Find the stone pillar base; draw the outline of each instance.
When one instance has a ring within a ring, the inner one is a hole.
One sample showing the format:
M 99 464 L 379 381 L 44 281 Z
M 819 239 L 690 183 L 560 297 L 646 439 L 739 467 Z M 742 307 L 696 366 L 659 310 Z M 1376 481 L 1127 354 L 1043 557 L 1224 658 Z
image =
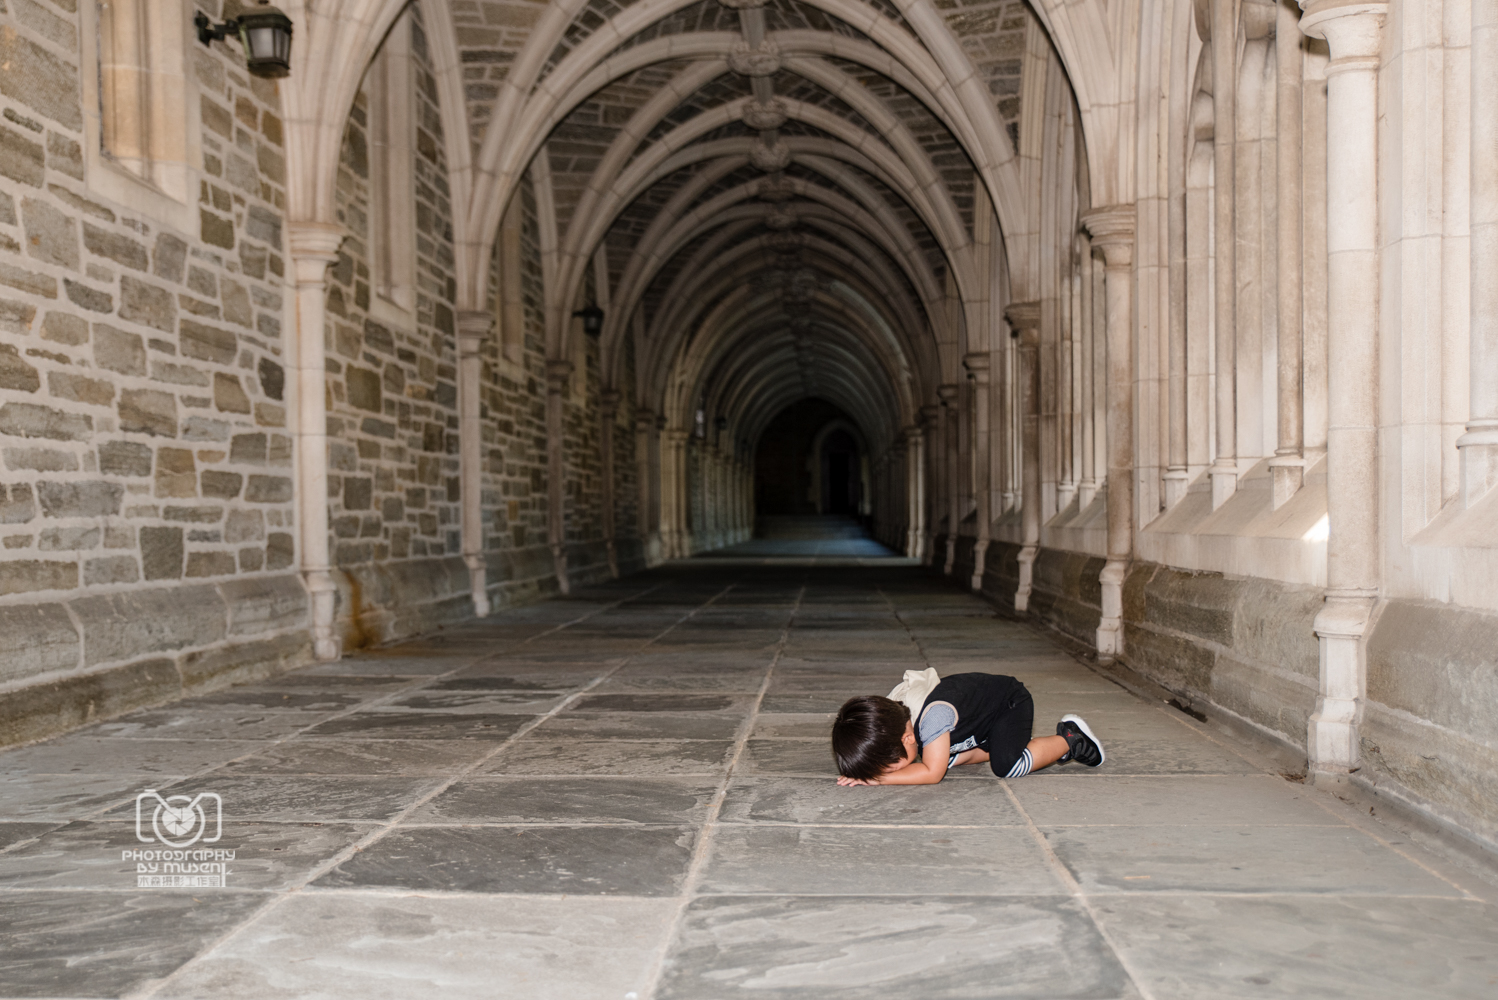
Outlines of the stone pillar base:
M 974 557 L 974 567 L 970 582 L 970 588 L 975 592 L 980 592 L 982 588 L 982 582 L 985 571 L 986 551 L 990 544 L 989 540 L 980 538 L 975 542 Z
M 1313 626 L 1320 643 L 1320 689 L 1315 710 L 1308 723 L 1307 752 L 1310 770 L 1346 773 L 1358 767 L 1359 751 L 1357 727 L 1365 651 L 1364 640 L 1374 603 L 1372 595 L 1329 595 Z
M 1029 600 L 1033 590 L 1033 567 L 1038 554 L 1038 546 L 1026 545 L 1021 550 L 1017 558 L 1018 564 L 1018 584 L 1014 597 L 1014 608 L 1017 613 L 1027 613 Z
M 1210 473 L 1210 477 L 1212 496 L 1212 510 L 1217 510 L 1236 493 L 1238 476 L 1236 467 L 1226 469 L 1214 468 Z
M 1101 619 L 1095 636 L 1099 662 L 1111 662 L 1123 653 L 1122 598 L 1122 586 L 1127 570 L 1127 562 L 1120 560 L 1108 560 L 1100 574 L 1101 594 Z
M 1468 431 L 1456 440 L 1460 456 L 1461 491 L 1464 507 L 1470 508 L 1498 483 L 1498 428 L 1479 427 L 1469 424 Z
M 481 618 L 487 617 L 492 609 L 487 593 L 487 565 L 482 555 L 473 553 L 462 556 L 469 571 L 473 604 L 476 617 Z
M 336 661 L 342 658 L 341 639 L 337 633 L 335 616 L 336 610 L 337 588 L 328 570 L 310 570 L 304 572 L 304 582 L 309 594 L 312 614 L 312 632 L 315 657 L 321 661 Z
M 1176 505 L 1185 497 L 1189 486 L 1189 472 L 1177 469 L 1166 472 L 1162 477 L 1164 486 L 1164 504 L 1167 511 Z
M 1285 455 L 1272 458 L 1268 464 L 1272 479 L 1272 508 L 1277 510 L 1292 498 L 1303 486 L 1305 460 L 1298 455 Z

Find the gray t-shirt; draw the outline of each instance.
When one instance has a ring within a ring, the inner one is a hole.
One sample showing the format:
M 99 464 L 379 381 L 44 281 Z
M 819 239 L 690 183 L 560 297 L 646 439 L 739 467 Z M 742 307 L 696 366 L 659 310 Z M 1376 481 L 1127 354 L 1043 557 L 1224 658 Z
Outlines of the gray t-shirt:
M 923 747 L 943 734 L 951 732 L 956 728 L 959 718 L 956 707 L 945 700 L 926 703 L 922 708 L 916 730 L 919 743 Z M 951 745 L 947 765 L 948 770 L 959 754 L 977 745 L 977 737 L 971 736 L 960 744 Z

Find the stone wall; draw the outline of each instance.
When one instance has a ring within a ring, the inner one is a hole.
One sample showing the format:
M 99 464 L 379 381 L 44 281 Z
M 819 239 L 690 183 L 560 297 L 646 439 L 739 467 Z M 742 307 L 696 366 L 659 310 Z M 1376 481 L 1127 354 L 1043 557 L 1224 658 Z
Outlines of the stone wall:
M 413 146 L 416 255 L 414 309 L 376 311 L 372 297 L 371 240 L 406 235 L 376 232 L 371 201 L 371 114 L 381 114 L 363 91 L 356 98 L 345 129 L 337 189 L 337 218 L 350 232 L 329 275 L 326 297 L 331 550 L 340 585 L 339 617 L 346 649 L 372 645 L 471 615 L 467 571 L 461 560 L 452 215 L 435 81 L 418 7 L 412 7 L 409 29 L 403 20 L 392 30 L 411 32 L 415 140 Z
M 1394 600 L 1384 603 L 1368 641 L 1367 692 L 1360 734 L 1361 778 L 1381 793 L 1404 799 L 1492 845 L 1498 844 L 1498 750 L 1492 735 L 1498 731 L 1498 616 L 1433 602 Z
M 98 716 L 175 697 L 185 688 L 260 674 L 308 659 L 305 598 L 296 576 L 283 328 L 286 317 L 282 234 L 286 176 L 282 117 L 275 83 L 247 77 L 241 59 L 221 45 L 185 49 L 186 103 L 194 120 L 180 122 L 191 201 L 174 202 L 103 155 L 90 155 L 84 80 L 97 69 L 82 65 L 81 13 L 73 3 L 32 0 L 0 14 L 0 457 L 0 686 L 0 743 L 28 739 Z M 171 220 L 152 216 L 148 206 L 168 204 Z

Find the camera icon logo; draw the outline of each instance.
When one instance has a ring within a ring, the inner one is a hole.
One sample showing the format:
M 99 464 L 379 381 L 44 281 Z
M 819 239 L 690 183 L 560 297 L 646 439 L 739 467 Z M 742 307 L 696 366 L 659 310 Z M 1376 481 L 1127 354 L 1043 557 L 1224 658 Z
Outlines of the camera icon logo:
M 219 794 L 208 792 L 199 793 L 195 798 L 184 795 L 162 796 L 157 790 L 148 789 L 136 797 L 136 832 L 138 840 L 145 843 L 156 841 L 174 848 L 185 848 L 199 842 L 214 843 L 222 836 L 222 803 Z M 150 811 L 149 821 L 145 816 Z

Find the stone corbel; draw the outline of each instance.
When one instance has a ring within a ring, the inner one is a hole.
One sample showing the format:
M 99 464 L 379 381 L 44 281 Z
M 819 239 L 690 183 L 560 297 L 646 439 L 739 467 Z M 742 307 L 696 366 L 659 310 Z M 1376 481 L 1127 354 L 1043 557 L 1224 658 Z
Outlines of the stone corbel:
M 493 331 L 494 317 L 489 311 L 465 310 L 458 313 L 457 330 L 459 365 L 459 438 L 462 556 L 469 573 L 475 616 L 484 618 L 492 611 L 488 595 L 482 504 L 483 465 L 481 415 L 482 347 Z
M 336 261 L 345 233 L 340 225 L 314 222 L 292 222 L 287 227 L 296 298 L 296 344 L 290 356 L 295 368 L 297 469 L 298 474 L 297 509 L 301 574 L 311 602 L 313 650 L 318 660 L 338 660 L 341 656 L 341 639 L 336 630 L 337 587 L 333 579 L 330 555 L 328 503 L 328 447 L 326 427 L 325 306 L 327 268 Z

